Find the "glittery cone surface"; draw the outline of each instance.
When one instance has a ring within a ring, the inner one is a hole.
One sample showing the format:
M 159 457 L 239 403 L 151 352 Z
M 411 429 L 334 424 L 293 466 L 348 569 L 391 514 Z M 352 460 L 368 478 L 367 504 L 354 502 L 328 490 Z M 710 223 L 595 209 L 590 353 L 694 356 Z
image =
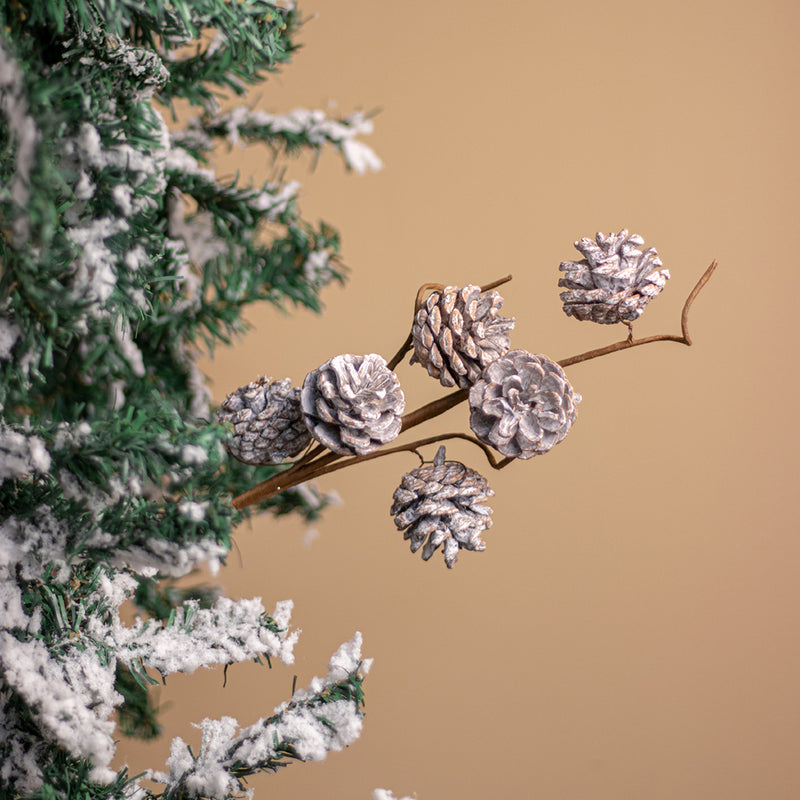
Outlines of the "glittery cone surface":
M 232 424 L 234 434 L 228 445 L 230 453 L 243 462 L 256 465 L 279 463 L 298 454 L 312 441 L 302 417 L 299 388 L 292 388 L 290 378 L 275 381 L 267 377 L 262 377 L 229 394 L 217 413 L 218 421 Z

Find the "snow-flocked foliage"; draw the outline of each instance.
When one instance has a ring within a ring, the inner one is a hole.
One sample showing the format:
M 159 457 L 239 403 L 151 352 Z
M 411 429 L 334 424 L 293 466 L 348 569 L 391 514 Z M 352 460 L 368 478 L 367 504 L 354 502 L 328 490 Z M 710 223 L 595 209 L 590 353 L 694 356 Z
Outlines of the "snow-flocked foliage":
M 336 120 L 313 110 L 272 116 L 249 108 L 220 109 L 220 92 L 236 96 L 290 59 L 300 18 L 292 2 L 189 0 L 145 4 L 131 0 L 0 3 L 0 776 L 2 797 L 153 797 L 113 762 L 120 731 L 158 731 L 146 686 L 171 673 L 255 659 L 291 664 L 298 633 L 289 630 L 290 600 L 267 614 L 259 599 L 230 600 L 211 590 L 163 588 L 158 580 L 186 575 L 201 565 L 217 570 L 230 550 L 232 529 L 246 514 L 234 511 L 229 499 L 275 468 L 246 466 L 227 457 L 197 356 L 243 330 L 242 309 L 257 300 L 319 308 L 321 288 L 344 277 L 337 231 L 326 223 L 311 224 L 302 217 L 299 183 L 286 181 L 276 159 L 303 150 L 335 149 L 354 172 L 380 169 L 380 160 L 358 137 L 371 132 L 372 121 L 358 111 Z M 163 796 L 186 791 L 224 798 L 240 790 L 243 777 L 293 760 L 317 759 L 350 743 L 361 732 L 361 680 L 366 671 L 357 637 L 334 657 L 329 673 L 264 719 L 238 732 L 230 719 L 205 724 L 207 744 L 196 762 L 179 739 L 173 746 Z M 242 145 L 265 143 L 276 158 L 273 180 L 255 186 L 215 175 L 213 149 L 224 140 Z M 328 499 L 305 486 L 263 504 L 262 509 L 316 518 Z M 193 106 L 202 113 L 182 128 L 166 124 L 176 100 Z M 143 616 L 128 626 L 119 611 L 125 602 L 137 603 Z

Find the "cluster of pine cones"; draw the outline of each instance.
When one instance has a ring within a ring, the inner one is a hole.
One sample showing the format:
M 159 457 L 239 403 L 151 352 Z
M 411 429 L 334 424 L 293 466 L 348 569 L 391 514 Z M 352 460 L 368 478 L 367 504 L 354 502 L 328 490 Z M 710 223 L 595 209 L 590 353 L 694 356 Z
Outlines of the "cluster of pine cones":
M 418 308 L 412 326 L 413 355 L 410 363 L 419 363 L 444 386 L 469 389 L 470 426 L 477 439 L 509 458 L 527 459 L 545 453 L 565 438 L 576 418 L 576 404 L 580 401 L 559 365 L 546 356 L 510 347 L 510 334 L 516 320 L 499 315 L 504 299 L 495 291 L 482 292 L 477 285 L 434 290 Z M 406 401 L 398 380 L 381 355 L 337 355 L 306 376 L 302 387 L 291 387 L 291 381 L 263 377 L 230 394 L 218 413 L 218 420 L 233 425 L 230 453 L 248 464 L 278 463 L 297 456 L 314 440 L 338 455 L 366 456 L 399 436 Z M 493 493 L 484 477 L 459 462 L 446 461 L 445 448 L 440 447 L 433 461 L 405 474 L 394 495 L 391 514 L 415 553 L 420 547 L 425 561 L 441 546 L 447 567 L 454 567 L 459 550 L 484 550 L 480 534 L 491 525 L 491 509 L 481 504 Z M 567 315 L 604 324 L 633 321 L 640 316 L 648 302 L 660 292 L 669 276 L 653 248 L 638 250 L 644 240 L 626 231 L 582 239 L 574 245 L 586 258 L 576 262 L 562 262 L 560 269 L 567 274 L 558 283 L 569 290 L 560 295 Z

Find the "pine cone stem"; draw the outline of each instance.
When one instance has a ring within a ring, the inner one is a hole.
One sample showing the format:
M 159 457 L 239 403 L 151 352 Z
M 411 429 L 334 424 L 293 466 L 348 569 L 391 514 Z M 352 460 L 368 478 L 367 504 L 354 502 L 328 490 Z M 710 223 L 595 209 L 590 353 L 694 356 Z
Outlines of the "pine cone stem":
M 510 274 L 502 278 L 496 280 L 488 284 L 480 286 L 482 292 L 484 292 L 492 290 L 512 280 L 513 276 Z
M 618 351 L 641 345 L 659 341 L 674 341 L 691 347 L 692 341 L 688 329 L 688 319 L 691 306 L 700 292 L 710 279 L 718 264 L 715 258 L 700 278 L 685 301 L 681 315 L 681 335 L 671 334 L 660 334 L 637 339 L 630 337 L 607 346 L 594 349 L 556 362 L 563 368 L 586 361 Z
M 387 368 L 393 371 L 403 358 L 413 347 L 413 338 L 411 332 L 409 332 L 408 336 L 401 347 L 393 357 L 387 364 Z

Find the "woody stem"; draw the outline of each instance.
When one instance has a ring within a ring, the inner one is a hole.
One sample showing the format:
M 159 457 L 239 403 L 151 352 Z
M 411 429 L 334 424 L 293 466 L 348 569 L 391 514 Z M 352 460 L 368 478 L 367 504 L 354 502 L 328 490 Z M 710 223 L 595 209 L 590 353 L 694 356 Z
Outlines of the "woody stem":
M 281 492 L 308 481 L 356 464 L 401 452 L 416 452 L 417 448 L 449 439 L 461 439 L 473 443 L 482 450 L 492 468 L 499 470 L 505 467 L 514 459 L 510 458 L 498 460 L 489 447 L 473 437 L 459 432 L 435 435 L 390 448 L 384 448 L 364 456 L 355 456 L 339 460 L 340 456 L 333 458 L 322 459 L 306 464 L 305 468 L 295 472 L 293 468 L 278 474 L 232 500 L 234 508 L 241 509 L 270 498 Z

